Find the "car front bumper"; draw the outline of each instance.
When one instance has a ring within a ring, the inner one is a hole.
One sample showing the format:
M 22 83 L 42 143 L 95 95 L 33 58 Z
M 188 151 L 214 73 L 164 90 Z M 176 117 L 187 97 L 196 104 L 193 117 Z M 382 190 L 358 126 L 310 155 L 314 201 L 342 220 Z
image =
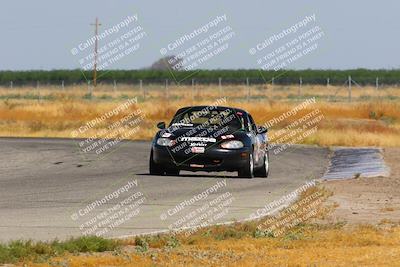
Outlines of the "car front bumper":
M 181 151 L 174 153 L 171 148 L 157 145 L 152 145 L 153 153 L 153 158 L 154 162 L 161 165 L 166 168 L 193 171 L 236 171 L 244 167 L 249 162 L 249 157 L 250 149 L 246 147 L 239 149 L 225 149 L 217 147 L 206 148 L 204 153 L 186 153 Z

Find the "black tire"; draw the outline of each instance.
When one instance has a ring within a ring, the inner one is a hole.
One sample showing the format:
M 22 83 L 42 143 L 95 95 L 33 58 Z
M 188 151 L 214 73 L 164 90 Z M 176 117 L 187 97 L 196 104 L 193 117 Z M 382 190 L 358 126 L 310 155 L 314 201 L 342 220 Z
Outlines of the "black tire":
M 249 159 L 247 163 L 242 169 L 238 170 L 238 176 L 242 178 L 253 178 L 254 176 L 254 166 L 253 153 L 251 152 L 249 156 Z
M 171 176 L 179 176 L 180 170 L 176 169 L 167 169 L 166 171 L 166 175 Z
M 260 177 L 267 178 L 269 173 L 269 151 L 267 150 L 264 156 L 263 166 L 257 169 L 256 169 L 254 173 L 255 177 Z
M 149 171 L 151 175 L 162 175 L 166 172 L 165 171 L 160 164 L 155 163 L 153 159 L 153 150 L 151 150 L 151 152 L 149 162 Z

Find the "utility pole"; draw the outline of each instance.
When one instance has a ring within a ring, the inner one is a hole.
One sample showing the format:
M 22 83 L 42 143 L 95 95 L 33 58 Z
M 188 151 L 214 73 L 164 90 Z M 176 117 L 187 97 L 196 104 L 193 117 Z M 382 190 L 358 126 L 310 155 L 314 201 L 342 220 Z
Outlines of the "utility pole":
M 95 39 L 94 56 L 94 60 L 93 77 L 93 86 L 96 87 L 97 85 L 97 64 L 98 46 L 98 26 L 101 26 L 98 21 L 98 20 L 97 16 L 96 19 L 95 24 L 90 24 L 93 26 L 95 26 Z

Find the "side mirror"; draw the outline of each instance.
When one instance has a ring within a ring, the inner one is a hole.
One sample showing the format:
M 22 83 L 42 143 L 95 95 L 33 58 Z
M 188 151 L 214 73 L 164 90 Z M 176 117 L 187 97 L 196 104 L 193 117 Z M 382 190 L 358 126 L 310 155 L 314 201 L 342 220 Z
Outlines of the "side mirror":
M 267 128 L 263 126 L 259 126 L 257 129 L 257 133 L 262 134 L 268 132 L 268 129 Z
M 166 125 L 165 122 L 160 122 L 158 123 L 157 124 L 157 128 L 161 129 L 165 129 Z

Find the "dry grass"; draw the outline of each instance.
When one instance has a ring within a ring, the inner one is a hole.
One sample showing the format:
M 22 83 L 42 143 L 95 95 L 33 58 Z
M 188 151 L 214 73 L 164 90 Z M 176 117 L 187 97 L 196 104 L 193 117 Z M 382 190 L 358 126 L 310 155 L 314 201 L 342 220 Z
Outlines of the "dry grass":
M 400 227 L 394 227 L 389 230 L 383 231 L 370 226 L 360 226 L 351 230 L 345 230 L 332 226 L 321 227 L 311 226 L 305 226 L 297 229 L 296 235 L 288 236 L 279 239 L 269 238 L 256 238 L 230 239 L 221 241 L 207 240 L 191 245 L 184 245 L 175 250 L 154 249 L 142 255 L 135 253 L 124 253 L 120 255 L 106 254 L 71 256 L 67 258 L 53 258 L 53 265 L 44 264 L 32 265 L 33 266 L 64 266 L 59 263 L 68 263 L 69 267 L 94 266 L 397 266 L 400 261 L 399 247 L 400 237 Z
M 143 98 L 143 93 L 138 87 L 120 86 L 115 92 L 111 87 L 99 86 L 93 94 L 93 99 L 88 99 L 87 88 L 83 87 L 68 87 L 64 91 L 54 87 L 48 87 L 38 90 L 34 88 L 0 89 L 0 136 L 51 137 L 71 137 L 71 132 L 93 119 L 109 111 L 130 98 L 138 97 L 139 103 L 126 111 L 126 114 L 139 107 L 147 117 L 140 125 L 140 131 L 129 139 L 150 139 L 156 131 L 155 123 L 159 121 L 169 121 L 178 108 L 194 104 L 210 104 L 220 97 L 220 91 L 211 86 L 203 86 L 194 88 L 186 86 L 168 88 L 168 102 L 165 91 L 156 86 L 146 86 L 146 99 Z M 243 86 L 224 86 L 222 95 L 227 98 L 226 106 L 233 106 L 246 109 L 252 114 L 257 123 L 263 123 L 291 109 L 308 97 L 316 97 L 317 103 L 305 109 L 275 126 L 271 130 L 271 136 L 278 130 L 285 127 L 297 119 L 316 109 L 320 110 L 324 118 L 318 125 L 318 132 L 296 142 L 326 146 L 333 145 L 356 146 L 400 146 L 400 89 L 394 88 L 388 88 L 377 91 L 373 88 L 356 88 L 353 92 L 353 103 L 344 102 L 347 96 L 346 88 L 337 87 L 313 86 L 303 86 L 301 99 L 297 97 L 298 87 L 294 86 L 279 86 L 274 87 L 258 86 L 252 87 L 250 101 L 247 101 L 247 88 Z M 86 132 L 82 137 L 92 137 L 101 129 L 105 129 L 113 122 L 120 120 L 120 116 L 111 119 Z

